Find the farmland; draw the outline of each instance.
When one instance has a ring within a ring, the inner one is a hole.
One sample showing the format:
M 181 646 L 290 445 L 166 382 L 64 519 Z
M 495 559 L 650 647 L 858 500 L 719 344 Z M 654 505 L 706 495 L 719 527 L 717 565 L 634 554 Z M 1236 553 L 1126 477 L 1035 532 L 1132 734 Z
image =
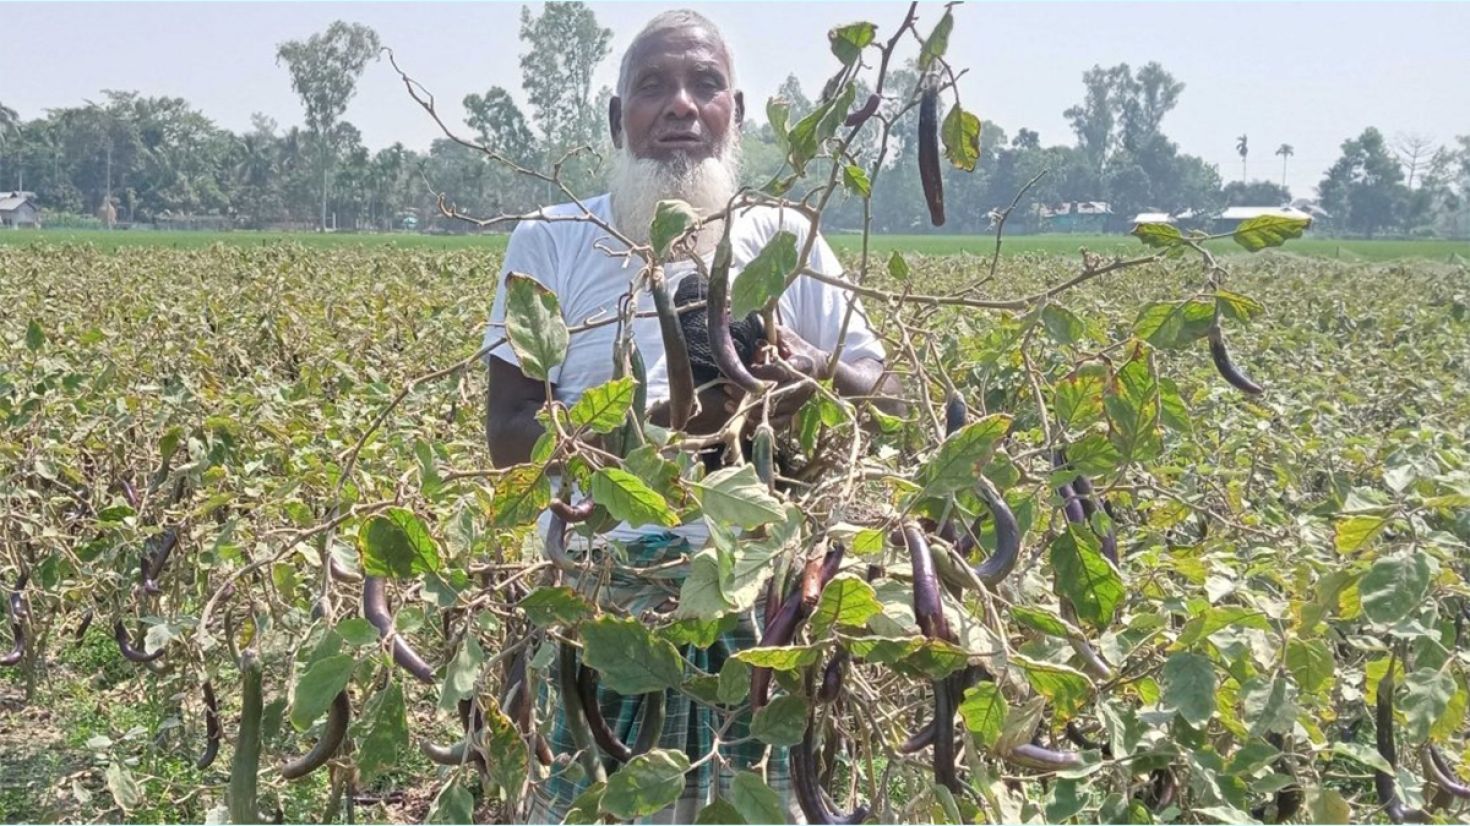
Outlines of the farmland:
M 507 235 L 500 233 L 480 235 L 369 234 L 357 233 L 158 231 L 145 230 L 121 231 L 56 229 L 0 232 L 0 246 L 73 243 L 89 245 L 105 251 L 134 246 L 194 249 L 217 244 L 252 247 L 288 243 L 314 248 L 384 248 L 439 251 L 466 249 L 503 251 Z M 1470 259 L 1470 240 L 1372 240 L 1305 237 L 1293 243 L 1291 250 L 1294 255 L 1352 261 L 1380 261 L 1413 258 L 1442 263 Z M 1114 254 L 1136 249 L 1137 241 L 1122 235 L 1044 234 L 1040 235 L 1006 235 L 1001 254 L 1034 253 L 1073 255 L 1081 246 L 1100 253 Z M 885 254 L 895 250 L 931 255 L 992 255 L 996 240 L 990 236 L 928 235 L 873 235 L 870 249 Z M 838 252 L 851 257 L 861 250 L 861 236 L 837 233 L 828 239 Z
M 830 711 L 839 802 L 867 800 L 880 822 L 966 819 L 1202 823 L 1270 815 L 1297 789 L 1301 817 L 1319 822 L 1384 821 L 1373 773 L 1394 777 L 1405 803 L 1459 818 L 1416 757 L 1432 745 L 1462 778 L 1469 774 L 1465 560 L 1470 558 L 1470 284 L 1465 244 L 1348 242 L 1301 239 L 1259 255 L 1226 254 L 1206 289 L 1198 260 L 1186 254 L 1104 274 L 1026 310 L 867 304 L 905 377 L 909 408 L 903 420 L 872 419 L 871 468 L 851 513 L 815 496 L 807 530 L 848 538 L 855 562 L 824 591 L 855 601 L 793 647 L 761 738 L 795 746 L 808 709 L 797 674 L 838 647 L 868 651 Z M 556 639 L 625 627 L 564 590 L 536 590 L 538 614 L 524 608 L 539 554 L 516 503 L 537 497 L 524 472 L 492 472 L 484 446 L 482 369 L 444 370 L 476 354 L 502 250 L 498 239 L 188 236 L 57 244 L 22 232 L 0 236 L 0 580 L 7 592 L 25 569 L 29 644 L 19 667 L 0 669 L 0 813 L 12 821 L 200 822 L 225 804 L 244 699 L 237 650 L 251 648 L 265 669 L 259 804 L 293 822 L 503 818 L 527 771 L 543 772 L 499 704 L 507 678 L 494 657 L 525 637 L 536 642 L 530 665 L 549 682 Z M 959 637 L 947 646 L 917 637 L 908 557 L 868 520 L 904 501 L 916 517 L 944 498 L 969 517 L 987 510 L 968 488 L 939 486 L 937 424 L 949 384 L 968 404 L 973 457 L 1021 521 L 1021 564 L 1002 588 L 944 594 Z M 997 299 L 1037 295 L 1082 270 L 1076 247 L 1143 256 L 1136 239 L 1014 238 L 988 280 L 990 239 L 877 238 L 876 251 L 904 250 L 911 271 L 904 282 L 875 266 L 869 287 Z M 931 782 L 930 758 L 895 748 L 931 714 L 925 697 L 968 660 L 997 678 L 970 687 L 960 708 L 966 791 L 952 796 Z M 437 670 L 431 683 L 396 669 L 358 608 L 360 584 L 327 576 L 328 558 L 352 570 L 387 565 L 397 629 Z M 1068 525 L 1048 455 L 1061 444 L 1108 504 L 1120 561 L 1105 562 L 1092 529 Z M 484 739 L 509 756 L 488 768 L 434 766 L 416 745 L 461 738 L 455 701 L 478 697 L 488 711 Z M 337 691 L 351 696 L 354 747 L 303 780 L 284 780 L 279 765 L 311 748 Z M 1070 726 L 1107 745 L 1060 769 L 1007 763 L 1008 750 L 1033 739 L 1062 750 Z M 1195 314 L 1222 312 L 1231 356 L 1266 392 L 1247 397 L 1220 379 Z M 744 661 L 690 680 L 681 688 L 740 707 Z M 862 410 L 814 412 L 817 448 L 859 439 Z M 624 640 L 658 653 L 708 631 L 699 615 Z M 143 556 L 172 529 L 178 542 L 153 594 L 138 586 Z M 218 695 L 224 732 L 218 760 L 195 767 L 206 741 L 205 680 Z M 392 519 L 415 544 L 414 564 L 392 565 L 372 533 Z M 1396 682 L 1398 765 L 1388 775 L 1374 745 Z M 656 495 L 672 515 L 698 512 L 684 481 L 666 479 Z M 166 654 L 148 665 L 124 660 L 112 636 L 117 621 L 138 647 Z M 916 640 L 901 658 L 872 641 Z M 886 571 L 870 584 L 859 573 L 872 562 Z M 833 242 L 852 263 L 852 238 Z

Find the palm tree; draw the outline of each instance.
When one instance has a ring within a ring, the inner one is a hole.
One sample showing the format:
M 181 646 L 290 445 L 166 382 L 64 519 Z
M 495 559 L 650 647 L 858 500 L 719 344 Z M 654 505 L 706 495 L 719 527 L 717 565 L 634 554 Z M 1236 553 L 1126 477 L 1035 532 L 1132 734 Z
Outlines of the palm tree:
M 1248 176 L 1247 171 L 1248 142 L 1247 135 L 1243 134 L 1237 138 L 1236 150 L 1242 159 L 1242 182 L 1246 181 Z
M 1286 177 L 1287 159 L 1294 155 L 1294 148 L 1289 144 L 1283 142 L 1273 154 L 1283 157 L 1282 188 L 1286 189 Z

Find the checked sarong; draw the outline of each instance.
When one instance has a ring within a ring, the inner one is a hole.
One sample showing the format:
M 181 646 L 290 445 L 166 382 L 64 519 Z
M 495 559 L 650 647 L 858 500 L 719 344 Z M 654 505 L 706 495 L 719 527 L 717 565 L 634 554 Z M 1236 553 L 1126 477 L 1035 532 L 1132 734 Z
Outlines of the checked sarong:
M 764 756 L 767 745 L 748 737 L 750 716 L 748 711 L 725 732 L 725 740 L 744 741 L 721 745 L 721 753 L 731 764 L 722 769 L 716 759 L 707 760 L 686 774 L 686 786 L 676 804 L 639 821 L 643 823 L 692 823 L 698 811 L 717 796 L 727 800 L 735 770 L 750 768 Z M 658 748 L 684 751 L 692 764 L 708 754 L 714 745 L 714 735 L 725 722 L 725 713 L 695 702 L 679 691 L 665 691 L 665 724 Z M 668 578 L 650 579 L 620 574 L 616 566 L 609 582 L 600 584 L 599 601 L 605 606 L 613 604 L 634 617 L 676 595 L 684 572 L 670 572 Z M 700 673 L 717 675 L 731 654 L 756 644 L 759 636 L 755 622 L 759 606 L 739 616 L 736 627 L 718 637 L 709 648 L 682 647 L 686 678 Z M 528 823 L 562 823 L 573 801 L 591 784 L 587 777 L 569 778 L 568 769 L 554 766 L 548 779 L 532 785 Z M 623 696 L 598 685 L 598 701 L 605 719 L 619 739 L 631 745 L 638 737 L 643 695 Z M 691 550 L 685 540 L 666 534 L 626 546 L 618 561 L 627 567 L 642 568 L 673 560 Z M 787 811 L 791 823 L 803 822 L 790 790 L 786 749 L 772 747 L 765 777 Z M 576 746 L 566 723 L 564 709 L 558 701 L 549 740 L 554 755 L 576 753 Z M 539 689 L 540 703 L 553 702 L 552 680 L 542 680 Z M 618 764 L 608 759 L 604 766 L 610 775 Z M 570 771 L 580 775 L 580 764 L 573 760 Z M 579 586 L 569 578 L 568 585 Z

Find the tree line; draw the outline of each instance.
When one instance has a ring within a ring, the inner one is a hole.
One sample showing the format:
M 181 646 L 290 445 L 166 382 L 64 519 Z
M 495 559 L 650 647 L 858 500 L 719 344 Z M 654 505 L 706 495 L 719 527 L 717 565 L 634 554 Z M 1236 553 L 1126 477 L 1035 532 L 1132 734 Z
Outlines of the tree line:
M 304 125 L 284 128 L 260 113 L 242 134 L 223 129 L 183 99 L 107 89 L 81 106 L 48 109 L 42 117 L 23 121 L 0 101 L 0 188 L 34 191 L 53 225 L 71 220 L 174 224 L 185 221 L 252 228 L 279 226 L 385 230 L 411 225 L 463 231 L 467 225 L 443 218 L 436 208 L 438 192 L 463 213 L 485 216 L 529 211 L 553 198 L 551 188 L 452 140 L 438 138 L 423 152 L 398 143 L 373 151 L 345 115 L 365 66 L 381 57 L 381 38 L 369 27 L 340 21 L 309 38 L 280 44 L 276 53 L 303 105 Z M 944 232 L 982 233 L 1028 183 L 1045 171 L 1019 200 L 1008 226 L 1022 232 L 1046 229 L 1041 206 L 1104 201 L 1112 209 L 1105 228 L 1122 229 L 1140 212 L 1164 212 L 1198 222 L 1230 205 L 1272 206 L 1307 196 L 1321 208 L 1317 231 L 1364 236 L 1470 236 L 1470 134 L 1443 146 L 1419 135 L 1389 138 L 1372 126 L 1341 144 L 1341 154 L 1312 193 L 1290 193 L 1283 184 L 1295 149 L 1283 142 L 1270 153 L 1282 162 L 1281 181 L 1247 177 L 1253 152 L 1246 134 L 1235 139 L 1242 179 L 1226 182 L 1217 167 L 1182 151 L 1163 129 L 1186 86 L 1153 61 L 1136 70 L 1125 63 L 1084 72 L 1082 100 L 1064 111 L 1076 142 L 1043 147 L 1038 132 L 983 123 L 980 162 L 974 174 L 947 170 L 945 185 L 952 217 Z M 546 169 L 564 158 L 563 174 L 577 192 L 597 192 L 610 147 L 604 118 L 611 88 L 593 89 L 593 72 L 610 57 L 612 32 L 599 24 L 591 7 L 575 3 L 547 4 L 539 15 L 523 7 L 520 19 L 522 109 L 507 89 L 498 85 L 463 97 L 467 134 L 523 167 Z M 917 169 L 916 112 L 897 117 L 881 175 L 892 178 L 871 203 L 872 230 L 885 233 L 930 232 Z M 784 161 L 769 123 L 750 121 L 742 129 L 745 183 L 760 187 L 779 174 Z M 833 230 L 859 230 L 865 217 L 858 196 L 839 200 L 826 219 Z M 779 87 L 793 122 L 816 106 L 793 75 Z M 887 90 L 912 89 L 916 68 L 892 71 Z M 876 129 L 854 148 L 858 161 L 870 164 L 877 149 Z M 901 102 L 885 102 L 892 116 Z

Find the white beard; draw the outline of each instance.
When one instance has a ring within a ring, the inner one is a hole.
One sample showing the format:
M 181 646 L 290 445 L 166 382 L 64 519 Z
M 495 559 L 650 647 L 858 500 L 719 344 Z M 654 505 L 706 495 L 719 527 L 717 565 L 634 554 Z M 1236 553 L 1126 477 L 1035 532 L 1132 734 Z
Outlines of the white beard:
M 681 152 L 666 161 L 634 157 L 627 145 L 615 151 L 608 177 L 614 226 L 635 243 L 648 244 L 650 227 L 658 201 L 676 199 L 688 202 L 701 216 L 724 210 L 739 188 L 741 149 L 738 133 L 734 130 L 716 155 L 692 164 Z M 720 221 L 701 228 L 695 243 L 696 253 L 703 255 L 714 248 L 722 231 Z

